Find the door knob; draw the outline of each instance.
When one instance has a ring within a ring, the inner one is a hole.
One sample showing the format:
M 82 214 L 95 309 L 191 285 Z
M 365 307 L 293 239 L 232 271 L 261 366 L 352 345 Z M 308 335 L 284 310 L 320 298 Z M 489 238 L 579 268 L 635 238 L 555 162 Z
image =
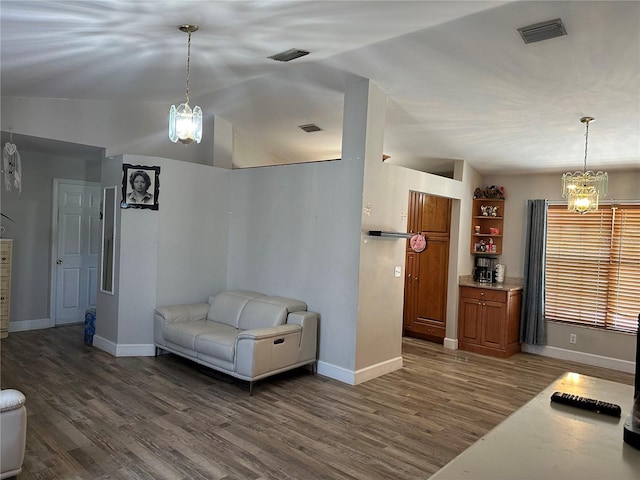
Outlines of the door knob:
M 56 263 L 59 265 L 60 265 L 64 262 L 60 259 L 57 259 Z

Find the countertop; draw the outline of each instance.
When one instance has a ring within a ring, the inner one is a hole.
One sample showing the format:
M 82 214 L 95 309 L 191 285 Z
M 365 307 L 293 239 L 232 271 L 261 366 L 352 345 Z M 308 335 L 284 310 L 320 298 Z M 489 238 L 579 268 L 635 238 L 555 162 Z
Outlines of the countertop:
M 640 451 L 623 442 L 623 424 L 632 412 L 633 398 L 633 386 L 571 373 L 566 373 L 436 473 L 431 479 L 477 479 L 510 480 L 519 478 L 540 479 L 636 479 L 640 470 Z M 600 414 L 560 404 L 550 402 L 551 395 L 555 390 L 620 405 L 622 414 L 620 418 Z M 496 402 L 506 402 L 501 397 Z
M 510 291 L 523 290 L 522 278 L 506 277 L 505 282 L 501 283 L 485 283 L 475 282 L 472 275 L 464 275 L 459 277 L 459 286 L 492 289 L 497 290 Z

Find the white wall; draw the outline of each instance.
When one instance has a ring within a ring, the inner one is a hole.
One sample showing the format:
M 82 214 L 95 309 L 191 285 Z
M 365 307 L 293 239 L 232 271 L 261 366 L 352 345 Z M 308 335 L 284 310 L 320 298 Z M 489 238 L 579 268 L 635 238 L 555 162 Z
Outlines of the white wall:
M 231 170 L 162 159 L 160 206 L 159 212 L 158 241 L 157 306 L 207 301 L 208 296 L 225 290 L 227 279 L 227 259 L 230 204 Z
M 543 175 L 489 176 L 484 178 L 484 185 L 504 186 L 506 195 L 503 247 L 503 254 L 499 260 L 506 265 L 507 276 L 522 277 L 524 266 L 526 226 L 526 200 L 545 198 L 553 202 L 561 202 L 561 174 L 545 174 Z M 632 365 L 635 359 L 635 336 L 608 332 L 591 328 L 570 326 L 548 322 L 548 346 L 544 349 L 531 349 L 538 353 L 570 359 L 583 362 L 631 371 Z M 640 169 L 635 170 L 615 171 L 609 172 L 609 189 L 608 199 L 618 201 L 631 200 L 640 201 Z M 576 333 L 578 340 L 576 344 L 569 344 L 569 333 Z
M 115 354 L 115 347 L 118 341 L 118 321 L 120 282 L 121 222 L 121 212 L 120 203 L 122 199 L 121 191 L 122 181 L 122 155 L 111 158 L 106 158 L 102 161 L 101 172 L 101 188 L 116 186 L 116 208 L 114 222 L 115 227 L 114 246 L 114 267 L 113 276 L 114 288 L 113 295 L 98 291 L 96 306 L 96 329 L 94 343 L 100 347 L 102 342 L 102 348 Z M 100 271 L 100 278 L 102 278 L 102 271 Z

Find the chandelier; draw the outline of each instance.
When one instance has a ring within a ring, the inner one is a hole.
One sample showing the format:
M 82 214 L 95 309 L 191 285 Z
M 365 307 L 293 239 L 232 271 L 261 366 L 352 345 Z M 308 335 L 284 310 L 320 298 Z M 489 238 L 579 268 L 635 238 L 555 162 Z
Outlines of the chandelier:
M 562 197 L 568 199 L 568 210 L 583 214 L 589 212 L 598 210 L 599 196 L 606 196 L 608 184 L 608 173 L 599 171 L 596 173 L 592 171 L 587 171 L 587 155 L 589 123 L 596 120 L 592 117 L 583 117 L 579 120 L 586 125 L 584 162 L 583 171 L 569 172 L 563 174 L 562 179 Z
M 185 91 L 186 101 L 178 106 L 171 105 L 169 115 L 169 138 L 174 143 L 178 141 L 184 144 L 188 144 L 193 142 L 200 143 L 202 136 L 202 110 L 198 105 L 192 109 L 189 104 L 190 59 L 191 33 L 197 31 L 199 27 L 196 25 L 187 25 L 178 26 L 179 30 L 188 34 L 188 41 L 186 71 L 186 87 Z

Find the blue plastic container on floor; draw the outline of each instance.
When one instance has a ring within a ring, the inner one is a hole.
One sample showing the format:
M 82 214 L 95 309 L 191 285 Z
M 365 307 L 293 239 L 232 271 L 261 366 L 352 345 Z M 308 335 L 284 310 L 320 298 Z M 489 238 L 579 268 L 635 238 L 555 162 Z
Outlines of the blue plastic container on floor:
M 95 333 L 96 308 L 90 308 L 85 311 L 84 334 L 84 342 L 88 345 L 93 345 L 93 337 Z

